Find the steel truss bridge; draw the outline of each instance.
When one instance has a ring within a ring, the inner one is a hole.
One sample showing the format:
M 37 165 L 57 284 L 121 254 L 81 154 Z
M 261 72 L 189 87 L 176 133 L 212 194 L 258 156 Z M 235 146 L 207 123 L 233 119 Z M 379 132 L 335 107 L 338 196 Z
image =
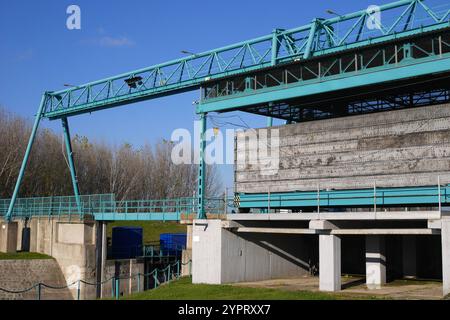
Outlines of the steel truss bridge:
M 61 120 L 64 132 L 77 212 L 85 211 L 79 190 L 71 143 L 68 119 L 73 116 L 194 90 L 201 90 L 201 98 L 196 107 L 201 120 L 200 162 L 198 176 L 198 189 L 193 211 L 199 219 L 204 217 L 207 209 L 204 191 L 205 171 L 204 150 L 206 146 L 205 137 L 207 114 L 213 112 L 243 111 L 268 117 L 270 126 L 273 118 L 283 119 L 288 123 L 421 106 L 446 102 L 450 101 L 450 4 L 436 0 L 404 0 L 380 6 L 381 21 L 375 20 L 373 12 L 366 10 L 327 19 L 317 18 L 307 25 L 289 30 L 276 29 L 269 35 L 157 65 L 59 91 L 48 91 L 43 94 L 26 152 L 12 197 L 7 206 L 6 219 L 12 219 L 17 213 L 18 195 L 36 133 L 42 119 Z M 270 195 L 269 199 L 274 196 L 284 203 L 291 197 L 301 198 L 304 194 L 300 192 L 293 194 Z M 404 196 L 416 198 L 413 202 L 427 201 L 412 192 Z M 355 190 L 350 192 L 356 198 L 367 190 Z M 251 200 L 268 198 L 268 195 L 253 195 Z M 348 199 L 339 203 L 350 206 L 356 201 Z M 434 196 L 433 204 L 440 203 L 441 196 Z M 240 206 L 245 195 L 238 195 Z M 303 206 L 307 203 L 298 202 L 295 206 Z M 101 212 L 93 212 L 96 217 Z

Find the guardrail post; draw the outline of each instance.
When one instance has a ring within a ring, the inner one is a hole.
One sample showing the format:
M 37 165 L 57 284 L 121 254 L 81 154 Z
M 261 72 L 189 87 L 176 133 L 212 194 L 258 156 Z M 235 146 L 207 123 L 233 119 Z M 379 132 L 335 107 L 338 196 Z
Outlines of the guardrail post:
M 142 291 L 140 289 L 140 278 L 141 274 L 139 272 L 137 275 L 137 292 L 138 292 Z
M 119 300 L 120 284 L 120 278 L 116 278 L 118 279 L 115 279 L 115 299 L 118 300 Z
M 439 212 L 441 216 L 442 208 L 441 192 L 441 190 L 440 175 L 439 177 L 438 175 L 438 188 L 439 204 Z
M 157 280 L 158 282 L 157 275 L 157 271 L 158 273 L 157 269 L 153 272 L 154 282 L 154 288 L 157 288 Z
M 41 300 L 41 283 L 38 283 L 37 288 L 37 300 Z
M 78 280 L 77 289 L 77 300 L 80 300 L 81 294 L 81 282 L 82 281 Z
M 169 283 L 171 278 L 171 265 L 169 261 L 168 270 L 168 278 L 167 282 Z
M 317 188 L 317 212 L 320 220 L 320 186 L 318 183 Z
M 191 265 L 192 261 L 193 260 L 189 260 L 188 264 L 188 268 L 189 276 L 192 276 L 192 263 Z
M 376 191 L 376 186 L 374 183 L 374 211 L 375 215 L 377 211 L 377 206 Z
M 179 279 L 180 275 L 180 261 L 177 261 L 177 279 Z

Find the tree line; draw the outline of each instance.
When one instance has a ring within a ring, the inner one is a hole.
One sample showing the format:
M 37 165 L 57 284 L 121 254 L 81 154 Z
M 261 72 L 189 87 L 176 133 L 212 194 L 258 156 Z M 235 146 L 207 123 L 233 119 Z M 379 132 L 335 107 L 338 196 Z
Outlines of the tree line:
M 158 199 L 184 197 L 191 197 L 195 194 L 197 183 L 198 166 L 194 164 L 190 165 L 174 165 L 171 160 L 171 152 L 173 145 L 170 141 L 162 140 L 152 146 L 148 143 L 137 149 L 127 142 L 117 146 L 91 141 L 86 137 L 75 135 L 72 140 L 75 164 L 81 194 L 99 194 L 114 193 L 117 200 L 152 199 Z M 72 195 L 73 191 L 63 137 L 48 129 L 40 129 L 37 134 L 28 165 L 20 191 L 19 197 L 27 197 L 65 195 Z M 0 198 L 11 198 L 32 127 L 31 122 L 23 117 L 0 107 Z M 207 196 L 215 196 L 222 193 L 222 183 L 216 167 L 207 166 L 206 192 Z

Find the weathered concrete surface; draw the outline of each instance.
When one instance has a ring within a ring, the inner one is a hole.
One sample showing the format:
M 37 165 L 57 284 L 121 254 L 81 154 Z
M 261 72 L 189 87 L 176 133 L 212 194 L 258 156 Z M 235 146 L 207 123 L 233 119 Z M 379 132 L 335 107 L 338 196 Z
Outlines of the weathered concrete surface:
M 333 292 L 341 290 L 341 240 L 338 236 L 330 235 L 319 235 L 319 279 L 320 277 L 319 289 L 322 291 L 328 291 Z
M 50 286 L 57 287 L 63 287 L 67 285 L 63 274 L 57 262 L 52 259 L 43 259 L 41 260 L 0 260 L 0 287 L 6 289 L 13 291 L 20 291 L 31 287 L 39 283 L 43 283 Z M 68 300 L 73 299 L 69 289 L 54 289 L 43 287 L 41 289 L 41 300 Z M 33 300 L 37 299 L 37 290 L 33 289 L 25 293 L 12 294 L 0 291 L 0 299 L 21 300 Z
M 181 270 L 182 276 L 187 276 L 191 275 L 192 265 L 192 249 L 187 249 L 182 251 L 182 263 Z
M 441 182 L 450 182 L 450 104 L 433 106 L 310 122 L 271 128 L 279 131 L 280 156 L 279 169 L 275 174 L 264 166 L 272 156 L 263 155 L 261 163 L 240 162 L 260 153 L 262 146 L 267 147 L 271 140 L 254 145 L 242 142 L 246 134 L 251 136 L 253 131 L 237 133 L 236 158 L 237 163 L 235 175 L 237 192 L 255 193 L 280 192 L 303 190 L 316 190 L 318 185 L 322 188 L 344 189 L 361 188 L 372 188 L 374 184 L 381 187 L 392 187 L 422 185 L 436 185 L 440 175 Z M 263 128 L 256 133 L 263 135 Z
M 366 284 L 368 289 L 380 289 L 386 282 L 386 245 L 384 236 L 375 236 L 371 235 L 366 237 L 366 251 L 365 255 L 366 261 Z
M 309 273 L 309 262 L 310 244 L 305 238 L 282 235 L 274 235 L 236 234 L 223 228 L 221 220 L 194 220 L 192 250 L 193 264 L 192 268 L 193 276 L 193 283 L 204 283 L 215 284 L 262 280 L 274 278 L 302 276 Z
M 96 282 L 95 271 L 96 267 L 95 254 L 95 230 L 96 226 L 95 221 L 91 220 L 80 221 L 78 217 L 61 217 L 57 218 L 33 218 L 28 221 L 28 227 L 30 227 L 30 251 L 50 255 L 56 260 L 66 280 L 67 285 L 75 281 L 82 280 L 92 283 Z M 96 295 L 96 290 L 95 286 L 89 286 L 81 285 L 81 299 L 95 299 Z M 24 221 L 18 221 L 17 243 L 16 247 L 20 250 L 21 244 L 22 230 L 24 225 Z M 77 298 L 77 286 L 72 286 L 70 291 L 74 299 Z
M 107 260 L 106 263 L 104 273 L 104 280 L 114 277 L 128 278 L 130 279 L 121 279 L 119 282 L 119 296 L 125 296 L 137 292 L 139 288 L 142 292 L 144 288 L 144 263 L 142 260 L 132 259 L 125 259 L 123 260 Z M 111 297 L 113 292 L 113 287 L 112 280 L 106 282 L 102 285 L 101 292 L 101 297 Z M 139 274 L 139 280 L 137 279 Z
M 16 222 L 1 222 L 0 225 L 0 252 L 8 253 L 12 253 L 16 252 L 17 242 L 18 227 L 18 223 Z
M 403 254 L 403 276 L 406 278 L 417 278 L 417 246 L 416 244 L 417 240 L 415 236 L 403 236 L 402 240 Z

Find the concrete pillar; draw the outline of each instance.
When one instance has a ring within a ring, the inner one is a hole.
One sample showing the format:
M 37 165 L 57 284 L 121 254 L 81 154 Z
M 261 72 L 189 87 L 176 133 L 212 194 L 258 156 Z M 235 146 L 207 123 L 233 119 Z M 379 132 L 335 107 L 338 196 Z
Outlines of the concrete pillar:
M 100 284 L 104 279 L 106 259 L 107 244 L 106 237 L 106 229 L 107 225 L 105 221 L 98 221 L 96 224 L 96 240 L 95 242 L 96 246 L 95 250 L 96 258 L 96 283 L 97 281 L 96 296 L 98 298 L 102 298 L 102 284 Z
M 402 248 L 403 270 L 403 277 L 408 278 L 417 278 L 417 265 L 416 236 L 403 236 L 402 241 Z
M 0 252 L 9 253 L 16 253 L 17 251 L 18 224 L 17 222 L 2 222 L 0 225 Z
M 441 238 L 442 240 L 442 264 L 443 286 L 443 296 L 450 294 L 450 217 L 442 218 Z
M 382 236 L 366 236 L 366 282 L 368 289 L 380 289 L 382 285 L 386 283 L 386 268 L 385 245 L 385 238 Z
M 330 235 L 319 235 L 319 276 L 320 280 L 319 289 L 322 291 L 341 291 L 341 240 L 338 236 Z

